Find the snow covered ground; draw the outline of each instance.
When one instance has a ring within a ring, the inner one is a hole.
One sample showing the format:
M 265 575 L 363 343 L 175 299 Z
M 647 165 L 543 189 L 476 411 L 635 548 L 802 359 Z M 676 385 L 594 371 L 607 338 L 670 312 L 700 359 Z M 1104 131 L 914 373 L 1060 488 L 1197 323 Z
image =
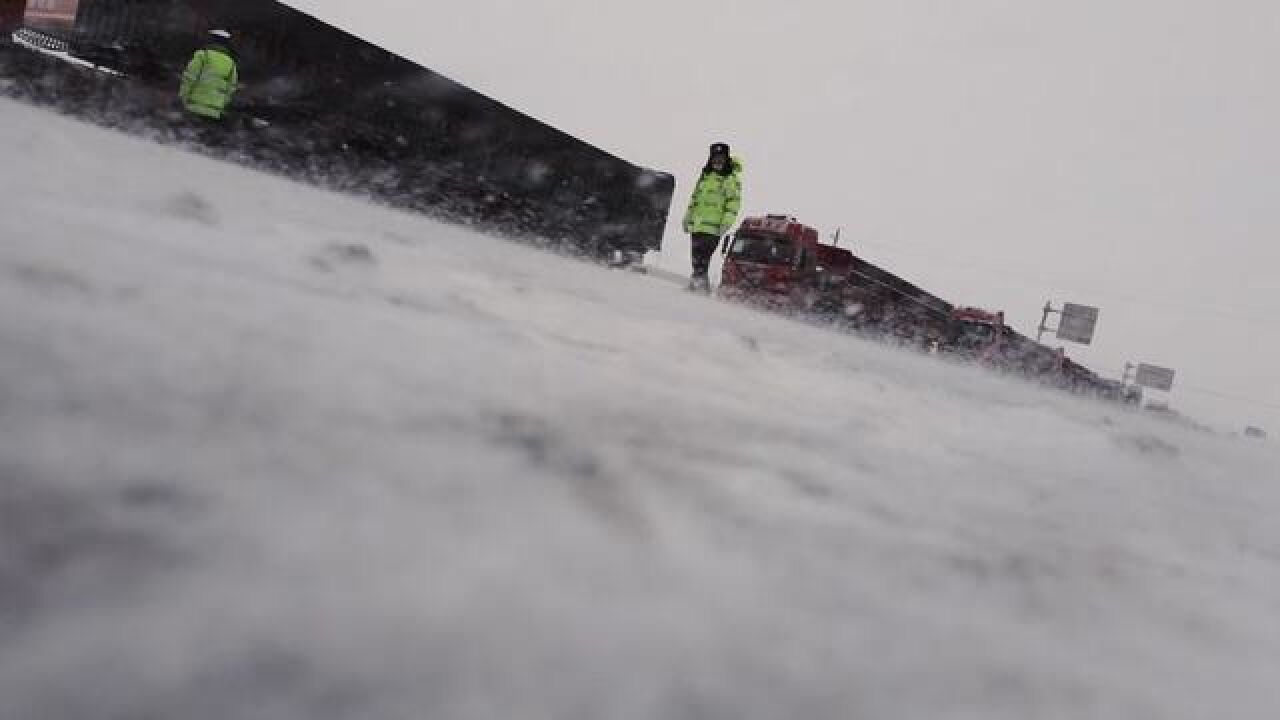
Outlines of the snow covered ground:
M 419 719 L 846 718 L 1270 718 L 1280 703 L 1280 455 L 1273 444 L 1221 438 L 686 294 L 656 278 L 602 269 L 137 141 L 7 102 L 0 103 L 0 635 L 0 715 L 7 720 L 317 718 Z

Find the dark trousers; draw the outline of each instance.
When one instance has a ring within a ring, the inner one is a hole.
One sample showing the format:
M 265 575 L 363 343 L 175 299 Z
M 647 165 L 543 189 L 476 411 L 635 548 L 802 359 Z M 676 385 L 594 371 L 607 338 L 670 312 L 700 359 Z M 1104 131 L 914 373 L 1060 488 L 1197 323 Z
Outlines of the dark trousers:
M 719 236 L 705 233 L 693 233 L 691 237 L 691 254 L 693 274 L 696 277 L 703 277 L 707 275 L 711 259 L 720 241 Z
M 177 140 L 183 143 L 208 147 L 217 147 L 225 142 L 225 137 L 230 130 L 230 124 L 225 117 L 220 119 L 210 118 L 183 110 L 181 115 L 175 121 L 172 128 Z

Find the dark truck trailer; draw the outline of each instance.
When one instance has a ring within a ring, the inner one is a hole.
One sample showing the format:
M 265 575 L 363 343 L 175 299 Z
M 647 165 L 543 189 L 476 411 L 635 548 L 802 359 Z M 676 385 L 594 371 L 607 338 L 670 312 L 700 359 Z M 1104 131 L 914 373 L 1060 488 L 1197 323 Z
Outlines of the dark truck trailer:
M 952 304 L 920 288 L 914 284 L 854 254 L 843 294 L 846 314 L 859 329 L 912 342 L 927 344 L 938 342 L 947 334 L 953 309 Z
M 239 112 L 212 152 L 249 159 L 255 164 L 452 220 L 513 235 L 538 238 L 599 256 L 622 252 L 632 256 L 660 248 L 675 182 L 671 175 L 629 163 L 419 65 L 284 4 L 270 0 L 80 0 L 74 26 L 66 32 L 72 57 L 126 75 L 126 80 L 78 84 L 110 98 L 62 98 L 83 114 L 110 114 L 112 124 L 182 124 L 176 96 L 180 76 L 193 51 L 204 43 L 209 28 L 231 30 L 244 84 L 233 107 Z

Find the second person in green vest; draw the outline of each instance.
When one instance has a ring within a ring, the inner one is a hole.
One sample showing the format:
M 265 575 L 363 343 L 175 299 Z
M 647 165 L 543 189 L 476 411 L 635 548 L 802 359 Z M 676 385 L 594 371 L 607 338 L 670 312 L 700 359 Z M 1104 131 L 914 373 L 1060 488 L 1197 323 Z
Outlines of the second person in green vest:
M 701 292 L 710 292 L 708 272 L 711 259 L 722 237 L 731 231 L 741 208 L 742 184 L 742 164 L 740 159 L 732 156 L 728 143 L 717 142 L 711 145 L 708 159 L 695 186 L 683 220 L 683 230 L 691 236 L 692 275 L 689 288 Z
M 228 31 L 218 29 L 209 31 L 207 44 L 194 53 L 183 74 L 179 95 L 185 109 L 190 115 L 206 121 L 219 122 L 225 118 L 239 83 L 239 70 L 236 58 L 231 46 L 231 35 Z

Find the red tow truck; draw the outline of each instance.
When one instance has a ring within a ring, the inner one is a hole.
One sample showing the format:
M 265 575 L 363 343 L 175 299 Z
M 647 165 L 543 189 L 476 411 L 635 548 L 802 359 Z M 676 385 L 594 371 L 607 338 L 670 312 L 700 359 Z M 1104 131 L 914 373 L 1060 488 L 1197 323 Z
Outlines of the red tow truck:
M 725 256 L 718 293 L 723 297 L 786 312 L 808 311 L 821 303 L 821 296 L 833 287 L 839 267 L 850 265 L 852 254 L 845 250 L 819 243 L 817 229 L 799 223 L 794 217 L 770 214 L 763 217 L 746 218 L 722 252 Z
M 909 282 L 857 256 L 847 249 L 819 242 L 818 231 L 785 214 L 746 218 L 726 249 L 719 292 L 721 296 L 793 314 L 802 314 L 835 322 L 857 331 L 924 346 L 940 340 L 948 326 L 952 306 Z

